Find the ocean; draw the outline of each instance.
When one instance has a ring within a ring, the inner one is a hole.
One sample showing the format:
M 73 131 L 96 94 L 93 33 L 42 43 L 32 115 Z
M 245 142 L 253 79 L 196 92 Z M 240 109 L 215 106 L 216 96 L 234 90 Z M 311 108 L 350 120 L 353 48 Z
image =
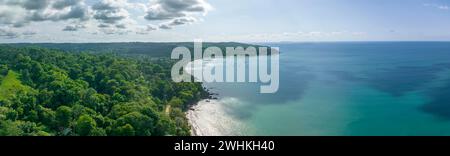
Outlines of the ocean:
M 218 94 L 218 99 L 201 101 L 194 109 L 188 112 L 188 117 L 195 130 L 197 135 L 238 135 L 261 136 L 423 136 L 450 136 L 450 42 L 342 42 L 336 43 L 329 42 L 325 43 L 299 43 L 267 44 L 280 48 L 280 86 L 278 92 L 274 94 L 259 94 L 259 83 L 205 83 L 204 85 L 213 92 Z

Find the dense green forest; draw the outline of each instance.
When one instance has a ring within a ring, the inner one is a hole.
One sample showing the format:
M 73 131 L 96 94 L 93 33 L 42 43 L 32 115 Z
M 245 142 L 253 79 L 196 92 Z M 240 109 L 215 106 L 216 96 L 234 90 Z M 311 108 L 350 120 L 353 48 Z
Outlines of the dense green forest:
M 194 46 L 193 42 L 184 42 L 162 43 L 157 43 L 135 42 L 126 42 L 122 43 L 25 43 L 7 44 L 8 46 L 17 47 L 40 47 L 54 49 L 71 52 L 78 52 L 101 53 L 115 53 L 126 56 L 154 57 L 162 57 L 166 58 L 170 57 L 170 55 L 173 49 L 179 46 L 187 47 L 189 49 L 193 52 Z M 224 52 L 226 47 L 247 47 L 251 46 L 258 47 L 262 47 L 262 46 L 247 44 L 232 42 L 220 42 L 216 43 L 206 42 L 202 44 L 204 49 L 213 46 L 221 48 Z
M 8 46 L 0 46 L 0 136 L 151 136 L 160 136 L 173 135 L 182 136 L 189 135 L 190 127 L 187 122 L 184 112 L 189 105 L 198 101 L 207 95 L 200 83 L 175 83 L 171 81 L 170 71 L 173 61 L 166 58 L 150 59 L 136 59 L 109 54 L 96 54 L 67 52 L 42 48 L 23 48 Z

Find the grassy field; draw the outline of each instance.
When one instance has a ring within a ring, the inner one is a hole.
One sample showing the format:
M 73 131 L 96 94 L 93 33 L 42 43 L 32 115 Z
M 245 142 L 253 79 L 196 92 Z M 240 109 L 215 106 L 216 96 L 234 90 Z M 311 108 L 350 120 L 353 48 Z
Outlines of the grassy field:
M 2 78 L 0 86 L 0 100 L 6 99 L 15 95 L 15 93 L 22 90 L 26 91 L 30 89 L 30 88 L 22 84 L 20 80 L 19 79 L 19 74 L 13 71 L 9 71 L 7 75 L 3 78 Z

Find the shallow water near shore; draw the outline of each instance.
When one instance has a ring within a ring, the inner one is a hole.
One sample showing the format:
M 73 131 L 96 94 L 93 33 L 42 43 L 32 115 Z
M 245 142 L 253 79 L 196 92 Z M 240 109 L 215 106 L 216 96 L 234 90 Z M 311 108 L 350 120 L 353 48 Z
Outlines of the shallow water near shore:
M 200 102 L 194 109 L 188 112 L 188 117 L 198 135 L 291 135 L 308 136 L 323 135 L 327 136 L 394 135 L 406 136 L 415 135 L 450 135 L 450 69 L 450 43 L 446 42 L 366 42 L 350 43 L 306 43 L 269 45 L 280 47 L 280 90 L 274 94 L 259 94 L 259 83 L 203 83 L 213 92 L 219 94 L 220 99 Z

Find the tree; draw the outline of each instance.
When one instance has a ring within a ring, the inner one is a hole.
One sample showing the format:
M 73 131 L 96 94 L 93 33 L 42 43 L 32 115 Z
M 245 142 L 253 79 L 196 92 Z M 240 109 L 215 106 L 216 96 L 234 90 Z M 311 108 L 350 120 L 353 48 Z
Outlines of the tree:
M 56 127 L 54 126 L 56 123 L 56 112 L 48 108 L 42 107 L 44 106 L 39 106 L 38 108 L 39 114 L 39 118 L 42 120 L 40 121 L 46 125 L 49 125 L 51 127 Z
M 61 106 L 57 108 L 56 115 L 56 119 L 59 126 L 64 127 L 69 127 L 70 123 L 72 120 L 72 109 L 69 107 L 65 106 Z
M 92 131 L 91 129 L 90 136 L 107 136 L 107 134 L 105 130 L 101 128 L 94 128 Z
M 20 128 L 17 123 L 10 120 L 5 120 L 7 121 L 1 121 L 0 124 L 0 136 L 19 136 L 23 135 L 23 131 Z
M 15 120 L 17 120 L 18 116 L 18 115 L 17 111 L 13 110 L 10 110 L 6 112 L 6 119 L 14 121 Z
M 7 65 L 3 64 L 1 65 L 0 66 L 0 76 L 6 76 L 8 73 L 9 69 Z
M 151 118 L 138 112 L 132 112 L 117 119 L 117 124 L 120 125 L 116 127 L 118 127 L 125 126 L 123 125 L 130 124 L 135 130 L 135 135 L 142 136 L 151 136 L 154 129 L 154 120 Z
M 170 105 L 173 107 L 182 107 L 183 103 L 183 102 L 180 98 L 176 97 L 172 98 L 169 102 L 169 106 Z
M 123 126 L 117 128 L 113 134 L 113 135 L 118 136 L 133 136 L 135 135 L 135 131 L 133 127 L 134 126 L 129 125 L 131 124 L 127 124 Z
M 96 90 L 95 90 L 91 88 L 87 90 L 85 95 L 85 99 L 82 99 L 85 101 L 84 106 L 85 106 L 94 110 L 98 112 L 102 112 L 106 111 L 107 100 L 106 96 L 97 93 Z
M 0 88 L 2 94 L 14 95 L 7 98 L 0 97 L 0 135 L 24 135 L 37 136 L 60 135 L 85 135 L 94 136 L 117 135 L 122 136 L 177 135 L 189 135 L 189 127 L 183 111 L 190 104 L 200 99 L 203 89 L 200 83 L 174 83 L 171 79 L 170 69 L 175 62 L 169 59 L 137 58 L 124 57 L 108 54 L 102 54 L 72 53 L 40 48 L 14 48 L 0 46 L 0 80 L 2 74 L 19 73 L 17 79 L 14 83 L 23 88 L 18 91 Z M 170 115 L 167 115 L 164 109 L 167 105 L 171 105 Z
M 38 126 L 36 123 L 27 121 L 15 121 L 8 120 L 4 121 L 1 121 L 0 124 L 0 136 L 38 136 L 38 135 L 43 133 L 42 127 Z
M 174 121 L 170 119 L 170 117 L 166 115 L 162 115 L 160 119 L 156 125 L 155 130 L 153 134 L 153 135 L 160 136 L 172 135 L 176 135 L 176 126 Z
M 80 135 L 81 136 L 86 136 L 91 135 L 91 131 L 92 133 L 93 131 L 98 134 L 98 133 L 102 133 L 97 131 L 99 130 L 94 131 L 96 128 L 96 123 L 94 119 L 88 115 L 83 115 L 79 117 L 75 125 L 75 127 L 76 133 Z

